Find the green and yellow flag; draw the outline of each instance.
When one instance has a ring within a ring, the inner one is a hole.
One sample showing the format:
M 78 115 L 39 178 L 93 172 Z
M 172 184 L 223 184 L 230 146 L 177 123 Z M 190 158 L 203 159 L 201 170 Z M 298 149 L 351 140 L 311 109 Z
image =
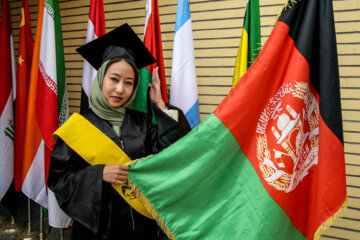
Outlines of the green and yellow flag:
M 239 80 L 245 73 L 254 61 L 258 55 L 260 51 L 261 45 L 260 22 L 259 5 L 259 0 L 247 0 L 247 6 L 243 26 L 242 35 L 236 59 L 233 77 L 232 88 L 237 84 Z

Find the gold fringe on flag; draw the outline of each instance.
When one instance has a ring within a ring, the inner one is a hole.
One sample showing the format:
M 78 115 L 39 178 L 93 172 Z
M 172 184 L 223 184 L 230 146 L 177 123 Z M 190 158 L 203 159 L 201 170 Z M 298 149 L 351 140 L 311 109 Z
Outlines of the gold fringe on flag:
M 287 8 L 290 8 L 296 3 L 302 0 L 288 0 L 287 3 L 286 2 L 284 7 L 286 11 Z
M 176 240 L 176 237 L 174 235 L 160 216 L 154 208 L 149 201 L 136 186 L 129 178 L 128 183 L 128 185 L 145 208 L 156 221 L 162 230 L 168 237 L 168 238 L 172 240 Z M 323 223 L 320 225 L 314 235 L 314 240 L 318 240 L 321 236 L 321 234 L 331 226 L 337 219 L 342 217 L 344 210 L 347 208 L 348 204 L 348 199 L 346 196 L 346 199 L 342 205 L 336 213 L 335 213 L 330 217 Z M 131 164 L 131 165 L 135 164 L 136 160 Z
M 131 180 L 129 178 L 128 183 L 128 185 L 135 194 L 141 203 L 150 214 L 156 221 L 157 223 L 163 231 L 168 237 L 168 238 L 172 240 L 176 240 L 176 238 L 174 235 L 160 216 L 148 200 L 141 192 Z M 135 164 L 136 161 L 131 164 L 131 165 Z
M 341 207 L 340 207 L 336 213 L 335 213 L 325 221 L 325 222 L 320 225 L 314 235 L 314 240 L 318 240 L 323 232 L 328 229 L 331 225 L 333 225 L 335 221 L 339 218 L 341 218 L 345 209 L 347 208 L 348 204 L 348 199 L 347 196 L 344 202 Z
M 282 13 L 282 12 L 288 8 L 292 8 L 293 5 L 301 1 L 302 0 L 286 0 L 286 1 L 283 6 L 277 14 L 275 19 L 275 23 L 272 25 L 274 26 L 278 20 Z

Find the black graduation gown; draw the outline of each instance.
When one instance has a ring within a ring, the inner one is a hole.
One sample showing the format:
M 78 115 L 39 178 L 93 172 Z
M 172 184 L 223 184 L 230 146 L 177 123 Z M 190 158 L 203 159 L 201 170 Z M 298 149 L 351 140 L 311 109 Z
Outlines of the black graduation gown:
M 56 143 L 51 156 L 48 180 L 48 187 L 53 191 L 62 210 L 74 220 L 71 235 L 71 239 L 159 239 L 159 233 L 155 221 L 147 218 L 132 209 L 111 186 L 111 184 L 102 181 L 102 177 L 104 165 L 97 165 L 91 166 L 60 139 Z M 87 112 L 84 117 L 114 141 L 132 160 L 157 153 L 177 140 L 188 132 L 190 128 L 183 114 L 179 110 L 179 123 L 175 121 L 157 107 L 152 106 L 157 120 L 157 125 L 152 125 L 150 116 L 127 108 L 121 130 L 121 136 L 118 137 L 108 122 L 100 118 L 91 111 Z

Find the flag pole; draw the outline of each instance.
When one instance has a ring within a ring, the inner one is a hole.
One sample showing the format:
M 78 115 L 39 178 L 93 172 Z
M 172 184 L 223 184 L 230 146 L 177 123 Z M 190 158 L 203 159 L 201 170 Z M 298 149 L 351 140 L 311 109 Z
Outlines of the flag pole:
M 40 206 L 40 228 L 39 239 L 41 240 L 45 239 L 42 237 L 44 236 L 43 231 L 43 215 L 42 206 Z
M 28 233 L 32 232 L 31 231 L 31 217 L 30 202 L 30 198 L 27 198 L 28 217 Z
M 40 233 L 36 231 L 32 231 L 31 222 L 31 202 L 30 198 L 27 198 L 27 212 L 28 216 L 27 231 L 26 231 L 19 235 L 17 239 L 31 240 L 32 239 L 38 239 L 39 234 Z
M 64 231 L 62 227 L 60 230 L 60 240 L 64 240 Z

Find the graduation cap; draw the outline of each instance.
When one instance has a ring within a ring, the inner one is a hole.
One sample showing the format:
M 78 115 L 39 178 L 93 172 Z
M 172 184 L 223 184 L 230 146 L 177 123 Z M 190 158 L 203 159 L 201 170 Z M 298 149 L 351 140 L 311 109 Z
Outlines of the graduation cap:
M 156 62 L 154 58 L 140 39 L 128 24 L 124 24 L 106 34 L 76 49 L 94 68 L 98 70 L 101 67 L 102 63 L 110 59 L 118 57 L 122 57 L 127 58 L 135 62 L 135 63 L 139 69 Z

